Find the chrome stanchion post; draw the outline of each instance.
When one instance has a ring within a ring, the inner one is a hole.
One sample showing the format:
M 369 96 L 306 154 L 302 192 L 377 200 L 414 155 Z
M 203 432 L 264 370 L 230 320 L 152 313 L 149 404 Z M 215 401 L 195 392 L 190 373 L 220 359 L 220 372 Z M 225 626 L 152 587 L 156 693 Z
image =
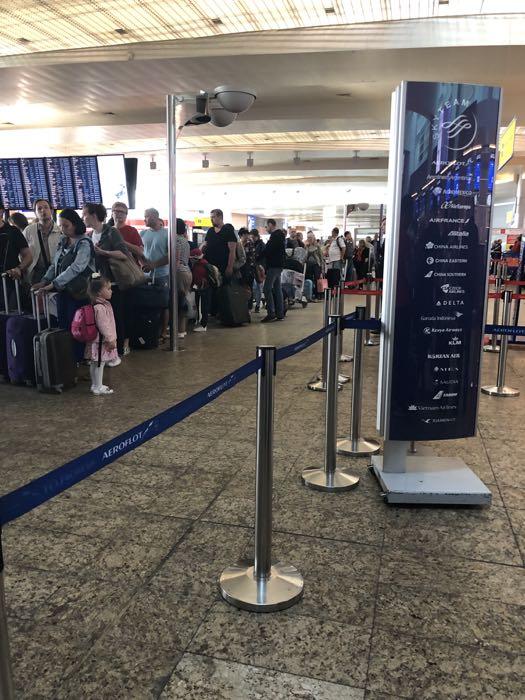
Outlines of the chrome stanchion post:
M 501 336 L 500 353 L 498 360 L 497 383 L 495 386 L 484 386 L 480 389 L 484 394 L 503 397 L 516 397 L 520 394 L 519 390 L 513 388 L 505 385 L 506 367 L 508 348 L 508 335 L 504 334 Z M 503 292 L 503 317 L 502 326 L 508 326 L 510 322 L 510 316 L 512 300 L 512 290 L 507 290 Z
M 344 336 L 342 324 L 341 325 L 338 350 L 339 362 L 353 362 L 353 356 L 343 353 L 343 336 Z M 344 285 L 346 277 L 346 272 L 345 277 L 341 279 L 339 301 L 339 307 L 337 312 L 342 318 L 344 315 Z
M 361 420 L 362 396 L 362 366 L 363 344 L 363 329 L 355 328 L 354 347 L 353 384 L 351 406 L 351 416 L 350 437 L 337 440 L 337 453 L 353 456 L 364 456 L 373 454 L 379 451 L 381 445 L 377 440 L 360 438 Z M 361 321 L 365 319 L 365 307 L 356 307 L 356 319 Z
M 365 333 L 365 339 L 364 346 L 370 347 L 379 345 L 379 341 L 376 339 L 371 337 L 370 329 L 367 329 Z M 371 317 L 371 296 L 367 293 L 365 302 L 366 306 L 366 315 L 365 317 L 368 321 Z M 371 273 L 367 273 L 366 290 L 367 292 L 371 291 L 371 281 L 372 277 Z
M 340 313 L 341 305 L 341 299 L 343 298 L 341 285 L 340 285 L 334 289 L 332 300 L 332 307 L 331 315 L 343 315 Z M 342 373 L 338 372 L 338 380 L 339 384 L 345 384 L 350 382 L 350 377 Z M 338 339 L 338 358 L 340 357 L 342 346 L 342 331 L 341 329 Z
M 3 700 L 14 700 L 14 690 L 8 632 L 7 621 L 5 598 L 4 581 L 4 565 L 1 539 L 2 535 L 0 528 L 0 698 Z
M 308 383 L 307 388 L 314 391 L 326 392 L 327 361 L 327 353 L 328 349 L 327 340 L 327 336 L 324 336 L 322 343 L 322 367 L 317 379 Z M 331 290 L 325 288 L 324 292 L 323 307 L 323 327 L 327 326 L 330 313 L 331 303 Z M 342 387 L 341 385 L 338 387 L 339 391 Z
M 221 593 L 227 602 L 239 608 L 259 612 L 271 612 L 284 609 L 291 606 L 303 596 L 303 578 L 294 567 L 280 562 L 272 564 L 271 558 L 272 540 L 273 443 L 274 393 L 276 362 L 276 348 L 272 346 L 258 346 L 256 355 L 262 359 L 262 366 L 257 375 L 257 433 L 256 482 L 255 537 L 255 551 L 254 564 L 240 564 L 229 567 L 223 571 L 219 582 Z
M 500 296 L 494 299 L 493 310 L 493 319 L 492 321 L 493 325 L 498 325 L 499 321 L 499 308 L 500 300 L 502 285 L 502 278 L 497 274 L 495 281 L 495 292 L 499 294 Z M 500 348 L 497 343 L 498 338 L 497 334 L 493 333 L 492 336 L 490 345 L 485 346 L 483 349 L 485 352 L 500 353 Z M 498 265 L 498 274 L 501 269 L 502 268 Z
M 338 338 L 341 328 L 341 316 L 337 314 L 329 316 L 329 324 L 335 323 L 335 328 L 328 336 L 328 363 L 325 420 L 325 435 L 324 468 L 307 468 L 302 473 L 302 480 L 304 484 L 312 489 L 331 492 L 351 489 L 357 486 L 360 479 L 346 470 L 338 469 L 336 462 L 337 423 L 338 357 Z
M 374 316 L 376 320 L 379 320 L 381 315 L 381 303 L 382 295 L 378 293 L 375 297 L 375 305 Z M 377 279 L 375 283 L 375 288 L 376 292 L 381 292 L 381 287 L 380 283 Z M 380 330 L 370 331 L 372 335 L 380 335 Z

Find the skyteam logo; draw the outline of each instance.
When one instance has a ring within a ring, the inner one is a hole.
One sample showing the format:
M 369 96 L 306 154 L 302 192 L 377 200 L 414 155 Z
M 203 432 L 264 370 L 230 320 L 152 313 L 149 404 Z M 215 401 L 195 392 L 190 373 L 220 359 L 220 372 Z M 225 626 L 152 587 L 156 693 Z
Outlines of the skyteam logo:
M 441 129 L 448 142 L 448 148 L 452 151 L 461 151 L 469 147 L 474 141 L 477 135 L 478 127 L 476 118 L 473 113 L 463 113 L 454 119 L 445 121 L 441 124 Z

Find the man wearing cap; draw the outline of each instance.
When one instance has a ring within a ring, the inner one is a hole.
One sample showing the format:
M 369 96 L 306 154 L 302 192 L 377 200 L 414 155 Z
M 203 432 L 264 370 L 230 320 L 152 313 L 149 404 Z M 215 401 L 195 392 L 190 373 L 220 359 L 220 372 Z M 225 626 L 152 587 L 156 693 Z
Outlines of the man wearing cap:
M 50 204 L 46 199 L 37 199 L 34 203 L 34 210 L 37 220 L 25 228 L 24 234 L 32 254 L 32 261 L 27 270 L 27 282 L 32 285 L 40 282 L 47 271 L 55 256 L 62 234 L 61 230 L 57 223 L 53 221 L 52 212 Z

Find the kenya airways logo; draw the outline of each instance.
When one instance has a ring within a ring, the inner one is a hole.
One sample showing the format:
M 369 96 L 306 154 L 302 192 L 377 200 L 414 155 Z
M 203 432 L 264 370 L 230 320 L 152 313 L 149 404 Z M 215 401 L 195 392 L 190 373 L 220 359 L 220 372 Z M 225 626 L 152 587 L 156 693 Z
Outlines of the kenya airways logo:
M 448 148 L 453 151 L 459 151 L 464 149 L 472 144 L 477 134 L 477 122 L 474 114 L 462 114 L 451 121 L 445 121 L 441 126 L 442 130 L 446 132 L 449 142 Z M 452 140 L 455 145 L 449 145 Z

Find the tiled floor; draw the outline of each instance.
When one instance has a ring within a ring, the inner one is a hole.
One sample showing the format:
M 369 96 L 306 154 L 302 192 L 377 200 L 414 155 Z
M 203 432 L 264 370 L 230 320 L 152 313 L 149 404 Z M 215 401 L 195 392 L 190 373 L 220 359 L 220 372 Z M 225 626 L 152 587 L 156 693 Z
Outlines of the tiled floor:
M 492 488 L 494 504 L 489 508 L 414 508 L 386 506 L 364 460 L 339 459 L 361 477 L 360 487 L 346 494 L 324 494 L 307 490 L 299 482 L 302 468 L 322 464 L 324 397 L 304 388 L 319 367 L 319 344 L 279 365 L 277 388 L 274 502 L 274 556 L 295 565 L 305 577 L 305 595 L 299 604 L 285 612 L 263 615 L 237 611 L 219 598 L 217 580 L 224 567 L 253 554 L 255 401 L 255 378 L 250 378 L 186 421 L 4 529 L 7 598 L 13 662 L 18 698 L 59 700 L 160 698 L 185 700 L 275 698 L 346 700 L 409 698 L 525 698 L 525 474 L 521 431 L 525 414 L 525 351 L 511 350 L 507 381 L 524 392 L 518 399 L 481 398 L 478 438 L 434 444 L 435 453 L 461 457 Z M 208 384 L 253 357 L 256 343 L 287 344 L 320 326 L 321 309 L 319 305 L 290 312 L 286 323 L 217 330 L 187 339 L 185 352 L 175 356 L 163 351 L 133 354 L 117 369 L 108 371 L 109 383 L 117 389 L 112 397 L 90 397 L 85 382 L 62 397 L 40 395 L 29 389 L 1 386 L 0 492 L 5 493 L 141 421 Z M 374 435 L 378 348 L 367 348 L 363 432 Z M 339 393 L 339 427 L 342 434 L 349 426 L 350 389 Z M 484 356 L 484 381 L 495 378 L 497 357 Z M 348 332 L 344 349 L 351 352 L 352 336 Z

